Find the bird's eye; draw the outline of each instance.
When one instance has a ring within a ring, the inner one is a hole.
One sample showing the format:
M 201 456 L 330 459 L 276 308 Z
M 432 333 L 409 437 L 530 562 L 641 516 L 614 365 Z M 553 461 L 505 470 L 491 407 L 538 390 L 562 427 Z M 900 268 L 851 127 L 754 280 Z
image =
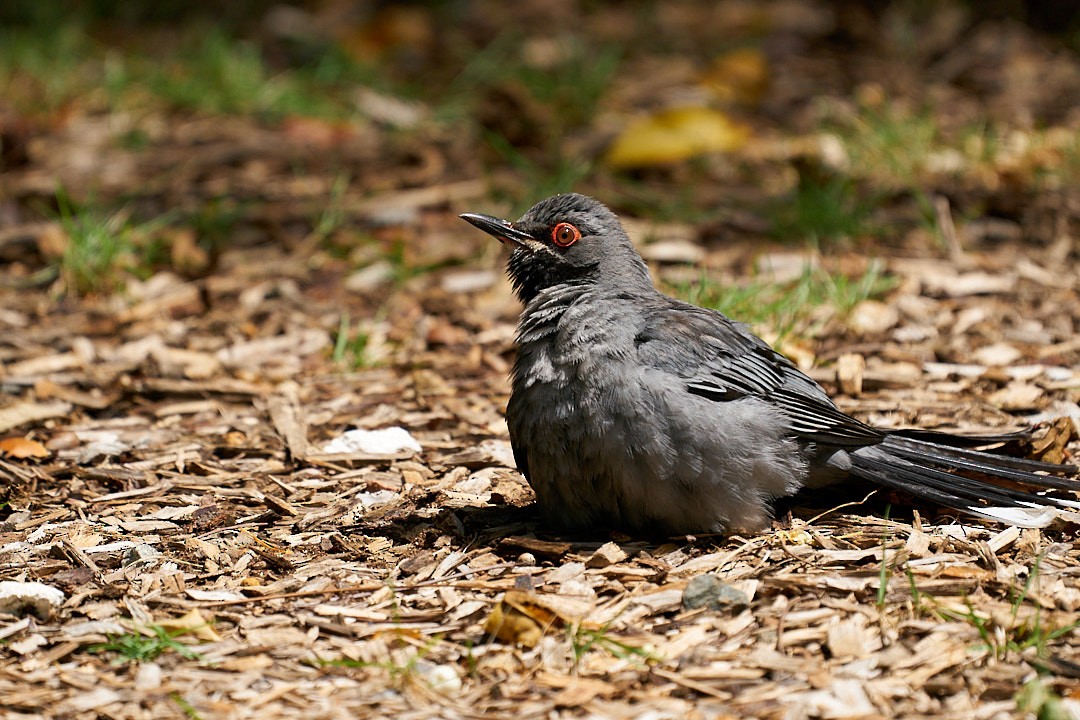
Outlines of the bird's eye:
M 581 238 L 581 232 L 574 225 L 564 222 L 556 225 L 552 231 L 552 239 L 555 244 L 560 247 L 569 247 Z

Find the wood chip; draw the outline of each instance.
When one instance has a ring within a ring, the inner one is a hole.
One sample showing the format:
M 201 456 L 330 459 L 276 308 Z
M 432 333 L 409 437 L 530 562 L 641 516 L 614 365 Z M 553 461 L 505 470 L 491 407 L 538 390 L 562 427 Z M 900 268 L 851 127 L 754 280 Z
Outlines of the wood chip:
M 836 360 L 836 370 L 837 382 L 844 393 L 853 397 L 862 395 L 863 377 L 866 366 L 865 358 L 859 354 L 843 354 Z
M 594 552 L 585 562 L 585 566 L 589 568 L 604 568 L 617 563 L 621 562 L 629 556 L 623 549 L 613 542 L 608 542 L 603 545 Z
M 65 416 L 71 411 L 72 407 L 70 403 L 59 401 L 51 402 L 21 402 L 0 409 L 0 433 L 16 427 L 40 422 L 44 420 Z

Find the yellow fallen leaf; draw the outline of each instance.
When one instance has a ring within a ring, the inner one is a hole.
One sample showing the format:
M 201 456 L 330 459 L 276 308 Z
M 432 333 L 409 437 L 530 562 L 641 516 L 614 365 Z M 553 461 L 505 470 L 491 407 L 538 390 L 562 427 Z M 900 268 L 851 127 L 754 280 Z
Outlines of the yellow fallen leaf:
M 559 621 L 558 616 L 553 612 L 537 604 L 534 600 L 534 594 L 518 590 L 509 590 L 494 608 L 485 623 L 484 628 L 486 633 L 504 642 L 529 647 L 536 646 L 547 629 Z
M 631 123 L 615 140 L 606 156 L 607 164 L 617 168 L 643 167 L 668 164 L 706 153 L 731 151 L 744 146 L 750 134 L 748 127 L 734 121 L 717 109 L 690 106 L 666 110 Z
M 535 646 L 549 629 L 569 627 L 596 628 L 595 624 L 581 620 L 590 612 L 591 603 L 583 603 L 564 596 L 539 594 L 516 589 L 507 591 L 501 600 L 492 610 L 485 623 L 484 629 L 486 633 L 504 642 L 529 647 Z
M 716 58 L 709 69 L 701 77 L 701 83 L 708 89 L 722 102 L 744 105 L 754 105 L 759 102 L 769 82 L 769 71 L 765 55 L 757 48 L 743 48 L 726 53 Z
M 19 437 L 12 437 L 0 441 L 0 456 L 4 456 L 15 459 L 42 458 L 49 457 L 50 453 L 48 449 L 38 441 L 28 439 Z
M 492 609 L 485 623 L 484 628 L 485 633 L 505 643 L 530 647 L 535 647 L 543 636 L 543 629 L 535 620 L 521 613 L 511 606 L 505 605 L 501 602 Z
M 798 528 L 790 528 L 792 529 L 782 530 L 777 532 L 777 537 L 783 545 L 789 545 L 810 546 L 814 544 L 814 538 L 808 531 Z

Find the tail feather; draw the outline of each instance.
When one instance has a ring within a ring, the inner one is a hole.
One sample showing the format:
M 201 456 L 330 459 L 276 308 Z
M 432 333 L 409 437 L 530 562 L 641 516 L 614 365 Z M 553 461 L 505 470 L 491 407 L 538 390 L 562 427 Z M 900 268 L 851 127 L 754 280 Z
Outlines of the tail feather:
M 1067 511 L 1057 508 L 1010 503 L 1003 505 L 982 504 L 980 497 L 971 497 L 967 492 L 959 493 L 951 489 L 943 490 L 934 483 L 928 484 L 916 475 L 913 479 L 908 473 L 895 473 L 895 467 L 889 463 L 870 460 L 857 467 L 855 474 L 889 488 L 975 516 L 1020 527 L 1037 528 L 1046 527 L 1058 517 L 1068 515 Z
M 915 428 L 905 428 L 889 430 L 890 436 L 919 440 L 952 447 L 964 447 L 968 448 L 985 447 L 992 444 L 996 444 L 1029 440 L 1033 435 L 1033 429 L 1027 429 L 996 434 L 965 435 Z
M 1051 490 L 1062 490 L 1080 493 L 1080 478 L 1076 478 L 1077 467 L 995 455 L 967 448 L 914 438 L 909 435 L 890 435 L 880 444 L 851 451 L 852 473 L 856 476 L 970 514 L 1020 526 L 1043 527 L 1059 515 L 1076 519 L 1080 503 L 1076 497 L 1065 498 L 1045 493 Z
M 918 487 L 923 486 L 934 489 L 940 494 L 956 501 L 978 502 L 982 501 L 1011 506 L 1027 506 L 1080 507 L 1079 502 L 1048 496 L 1035 494 L 1021 490 L 1002 486 L 927 466 L 907 462 L 896 456 L 885 458 L 861 458 L 859 463 L 863 462 L 883 474 L 897 476 Z
M 883 446 L 898 455 L 917 463 L 927 462 L 939 467 L 953 468 L 988 474 L 1003 479 L 1010 479 L 1042 488 L 1080 491 L 1080 481 L 1071 477 L 1077 474 L 1077 467 L 1070 465 L 1063 465 L 1005 456 L 900 437 L 890 436 L 884 441 Z M 1040 472 L 1049 473 L 1045 475 L 1036 474 Z

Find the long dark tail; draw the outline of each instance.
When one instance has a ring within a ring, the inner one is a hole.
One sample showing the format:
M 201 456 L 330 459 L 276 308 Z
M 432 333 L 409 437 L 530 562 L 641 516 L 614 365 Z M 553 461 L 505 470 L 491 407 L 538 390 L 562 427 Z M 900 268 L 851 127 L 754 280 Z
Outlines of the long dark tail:
M 1024 527 L 1045 527 L 1057 516 L 1080 522 L 1080 499 L 1072 493 L 1080 493 L 1080 480 L 1077 467 L 1004 456 L 972 449 L 977 444 L 986 444 L 1019 438 L 1022 434 L 978 438 L 921 433 L 889 434 L 880 444 L 864 447 L 851 452 L 853 475 L 970 514 Z M 1071 495 L 1065 498 L 1060 490 Z

